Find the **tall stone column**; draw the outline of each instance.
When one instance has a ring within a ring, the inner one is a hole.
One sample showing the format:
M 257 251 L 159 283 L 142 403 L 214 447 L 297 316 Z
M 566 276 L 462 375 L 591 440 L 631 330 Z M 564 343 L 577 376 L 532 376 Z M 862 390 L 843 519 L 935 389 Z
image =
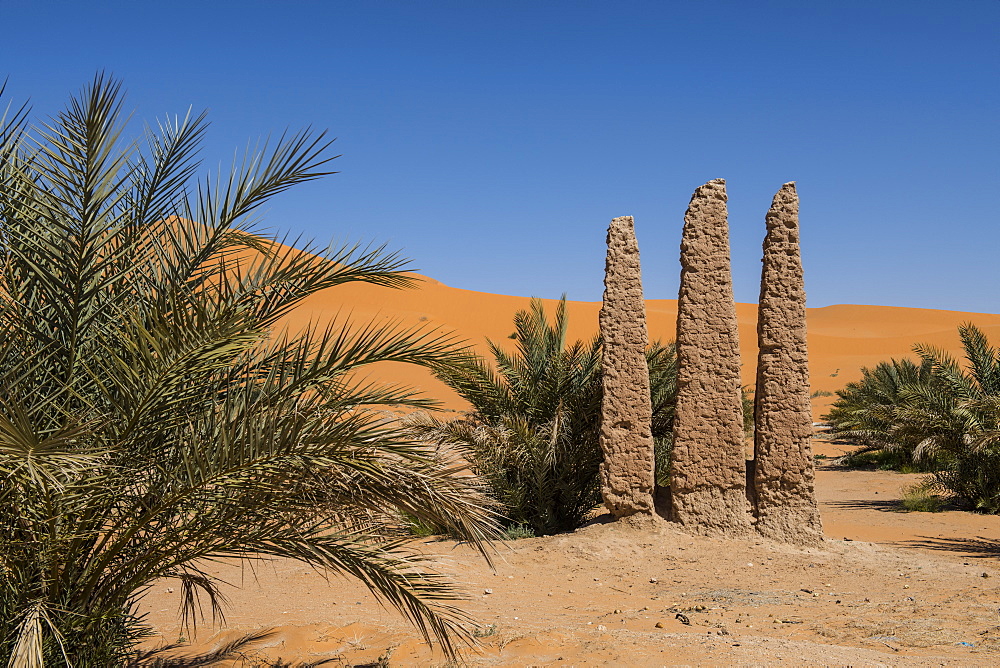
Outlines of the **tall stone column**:
M 754 492 L 758 533 L 771 539 L 800 544 L 813 544 L 822 540 L 823 531 L 814 491 L 814 465 L 811 448 L 812 425 L 807 357 L 806 300 L 799 244 L 798 199 L 794 183 L 785 183 L 776 194 L 766 219 L 758 324 L 759 349 L 755 395 Z
M 717 178 L 694 191 L 685 217 L 680 256 L 682 266 L 677 319 L 678 389 L 675 417 L 671 483 L 672 518 L 686 529 L 699 534 L 737 536 L 750 534 L 751 524 L 746 489 L 746 473 L 737 322 L 731 276 L 725 181 Z
M 602 493 L 605 505 L 615 517 L 653 512 L 654 446 L 651 430 L 652 415 L 648 369 L 645 355 L 648 339 L 638 246 L 634 232 L 633 217 L 627 216 L 613 219 L 608 229 L 605 289 L 599 319 L 600 332 L 603 339 L 602 368 L 603 391 L 600 439 L 603 456 L 601 471 Z

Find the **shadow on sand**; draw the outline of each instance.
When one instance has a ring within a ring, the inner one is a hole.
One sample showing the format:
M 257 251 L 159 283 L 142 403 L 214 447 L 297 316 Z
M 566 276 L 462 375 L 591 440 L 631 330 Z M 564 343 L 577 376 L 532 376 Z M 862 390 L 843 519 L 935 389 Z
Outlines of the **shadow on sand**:
M 1000 558 L 1000 540 L 984 538 L 980 536 L 973 538 L 945 538 L 921 536 L 919 540 L 905 541 L 902 545 L 919 548 L 960 553 L 971 558 Z
M 856 510 L 877 510 L 883 512 L 909 512 L 902 505 L 898 499 L 886 500 L 857 499 L 859 500 L 828 501 L 820 504 L 841 509 Z

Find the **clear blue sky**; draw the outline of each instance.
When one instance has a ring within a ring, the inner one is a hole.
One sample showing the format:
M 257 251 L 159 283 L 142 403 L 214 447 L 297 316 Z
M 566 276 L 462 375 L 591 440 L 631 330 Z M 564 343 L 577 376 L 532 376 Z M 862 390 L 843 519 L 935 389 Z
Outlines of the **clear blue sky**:
M 328 128 L 336 137 L 338 174 L 289 192 L 272 205 L 266 222 L 278 230 L 316 238 L 385 241 L 413 259 L 413 267 L 452 286 L 499 293 L 597 301 L 601 299 L 605 226 L 613 216 L 635 215 L 648 298 L 676 298 L 678 243 L 684 211 L 693 188 L 714 177 L 728 179 L 736 299 L 757 301 L 763 218 L 773 193 L 784 181 L 798 181 L 807 285 L 811 307 L 850 302 L 1000 313 L 1000 157 L 1000 0 L 658 1 L 430 1 L 304 2 L 0 0 L 0 69 L 13 99 L 30 98 L 37 113 L 51 114 L 101 68 L 123 79 L 138 120 L 208 108 L 212 125 L 204 153 L 206 165 L 217 165 L 251 137 L 307 125 Z

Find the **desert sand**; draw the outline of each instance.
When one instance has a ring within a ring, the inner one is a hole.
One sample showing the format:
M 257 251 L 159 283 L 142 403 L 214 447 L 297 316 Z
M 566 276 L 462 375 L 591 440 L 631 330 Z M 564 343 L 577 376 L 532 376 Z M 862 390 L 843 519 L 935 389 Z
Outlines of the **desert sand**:
M 900 490 L 923 477 L 889 472 L 846 471 L 827 465 L 817 472 L 817 492 L 827 540 L 819 548 L 796 548 L 760 539 L 726 540 L 688 536 L 660 520 L 608 523 L 605 514 L 572 534 L 499 543 L 494 571 L 473 550 L 450 541 L 424 540 L 421 548 L 441 556 L 441 569 L 462 583 L 470 598 L 463 606 L 480 622 L 481 646 L 464 651 L 463 660 L 470 665 L 525 666 L 810 665 L 994 665 L 1000 662 L 1000 571 L 1000 518 L 953 511 L 934 514 L 901 512 Z M 229 665 L 266 665 L 279 659 L 295 666 L 328 659 L 331 665 L 445 666 L 445 657 L 425 644 L 396 613 L 382 609 L 364 588 L 347 579 L 330 580 L 294 562 L 274 561 L 247 572 L 230 563 L 209 566 L 231 583 L 225 624 L 204 623 L 182 654 L 211 648 L 242 633 L 272 629 L 273 633 Z M 971 320 L 994 340 L 1000 335 L 1000 315 L 874 306 L 840 305 L 808 310 L 812 392 L 831 392 L 860 377 L 860 367 L 908 354 L 913 343 L 930 343 L 958 354 L 957 324 Z M 365 285 L 345 285 L 313 297 L 286 319 L 289 328 L 349 316 L 353 322 L 389 321 L 450 331 L 484 353 L 484 337 L 508 345 L 514 311 L 528 306 L 525 298 L 478 293 L 423 279 L 418 290 L 396 291 Z M 179 588 L 167 580 L 154 585 L 141 604 L 158 634 L 146 646 L 177 641 L 181 634 L 178 616 Z M 443 402 L 444 411 L 462 410 L 462 401 L 424 371 L 394 364 L 372 371 L 374 377 L 408 384 Z M 756 304 L 737 304 L 745 385 L 754 382 Z M 672 340 L 676 300 L 647 302 L 650 339 Z M 589 338 L 596 332 L 599 303 L 570 303 L 570 337 Z M 824 413 L 834 397 L 813 398 L 814 419 Z M 817 454 L 838 455 L 839 447 L 816 441 Z
M 971 320 L 992 340 L 1000 339 L 1000 315 L 884 306 L 842 305 L 807 309 L 811 387 L 814 392 L 832 392 L 861 377 L 861 366 L 872 366 L 888 358 L 910 356 L 913 343 L 928 343 L 960 355 L 957 325 Z M 485 338 L 504 345 L 513 343 L 507 338 L 513 331 L 512 319 L 515 311 L 528 308 L 529 298 L 490 294 L 450 287 L 427 277 L 417 276 L 420 280 L 418 289 L 396 290 L 361 284 L 350 284 L 334 288 L 310 298 L 285 320 L 293 331 L 312 320 L 321 322 L 348 317 L 356 323 L 375 321 L 397 321 L 403 326 L 424 326 L 450 332 L 486 355 Z M 374 375 L 420 388 L 429 396 L 439 399 L 447 411 L 465 408 L 460 398 L 422 369 L 392 363 Z M 743 384 L 752 385 L 755 380 L 757 304 L 738 303 Z M 676 331 L 677 300 L 646 300 L 649 340 L 672 341 Z M 569 337 L 588 340 L 597 333 L 600 302 L 570 302 L 568 306 L 570 315 Z M 836 397 L 822 396 L 813 399 L 814 418 L 819 419 Z M 553 313 L 556 300 L 543 300 L 549 313 Z

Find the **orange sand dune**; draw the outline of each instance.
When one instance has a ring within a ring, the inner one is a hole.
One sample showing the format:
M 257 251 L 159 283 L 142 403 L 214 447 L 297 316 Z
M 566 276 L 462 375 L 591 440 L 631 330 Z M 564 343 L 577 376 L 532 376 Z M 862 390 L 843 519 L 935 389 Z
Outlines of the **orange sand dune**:
M 961 322 L 974 321 L 992 340 L 1000 339 L 1000 315 L 881 306 L 838 305 L 808 310 L 811 383 L 813 391 L 832 392 L 861 377 L 860 369 L 889 358 L 910 356 L 913 343 L 928 343 L 959 355 L 961 350 L 956 329 Z M 528 298 L 483 293 L 450 287 L 435 280 L 415 275 L 421 281 L 416 289 L 397 290 L 362 284 L 350 284 L 333 288 L 313 296 L 286 319 L 285 324 L 294 330 L 313 320 L 325 323 L 336 317 L 349 317 L 357 324 L 373 321 L 396 321 L 405 326 L 421 325 L 450 331 L 486 356 L 486 338 L 509 347 L 514 313 L 529 306 Z M 442 401 L 445 409 L 462 410 L 466 404 L 423 369 L 393 363 L 373 372 L 373 377 L 409 384 Z M 743 382 L 749 386 L 754 382 L 756 351 L 756 304 L 737 304 L 743 360 Z M 647 304 L 650 338 L 668 341 L 674 339 L 677 300 L 648 300 Z M 600 302 L 569 302 L 571 338 L 588 340 L 596 333 Z M 814 400 L 814 413 L 817 418 L 826 411 L 834 397 L 819 397 Z M 553 314 L 556 300 L 544 300 L 548 312 Z

